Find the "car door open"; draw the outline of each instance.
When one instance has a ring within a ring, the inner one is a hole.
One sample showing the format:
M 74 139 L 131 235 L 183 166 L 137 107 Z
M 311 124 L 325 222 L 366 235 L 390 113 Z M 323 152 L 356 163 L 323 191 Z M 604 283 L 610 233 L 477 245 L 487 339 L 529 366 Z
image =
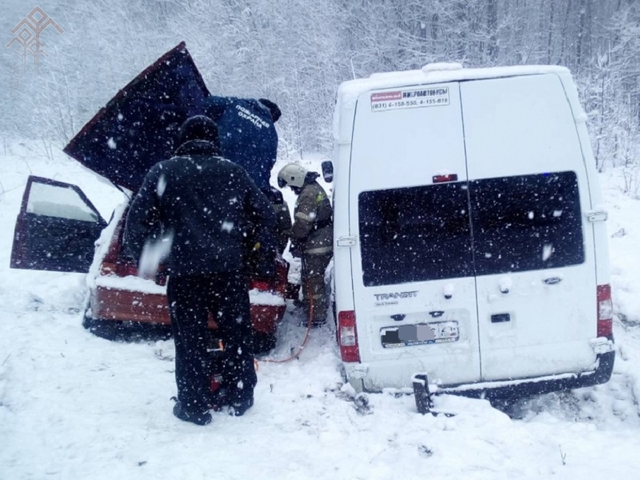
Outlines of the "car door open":
M 16 223 L 11 258 L 11 268 L 68 272 L 88 272 L 93 259 L 95 242 L 106 223 L 94 206 L 77 186 L 41 177 L 29 176 L 21 207 Z

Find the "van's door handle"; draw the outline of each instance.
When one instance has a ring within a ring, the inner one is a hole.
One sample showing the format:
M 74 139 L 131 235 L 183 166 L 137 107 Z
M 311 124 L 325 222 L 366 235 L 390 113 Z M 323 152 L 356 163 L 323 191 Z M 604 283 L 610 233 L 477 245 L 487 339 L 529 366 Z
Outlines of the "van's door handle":
M 491 322 L 494 323 L 499 323 L 510 322 L 510 314 L 506 313 L 501 313 L 503 314 L 497 314 L 491 315 Z
M 550 277 L 543 279 L 543 282 L 548 285 L 554 285 L 559 283 L 562 281 L 562 277 L 556 277 Z
M 601 209 L 599 210 L 592 210 L 585 213 L 589 222 L 593 223 L 607 221 L 608 217 L 608 212 L 605 210 Z
M 341 237 L 337 239 L 336 244 L 339 247 L 352 247 L 356 246 L 356 237 L 352 236 L 344 236 L 346 237 Z

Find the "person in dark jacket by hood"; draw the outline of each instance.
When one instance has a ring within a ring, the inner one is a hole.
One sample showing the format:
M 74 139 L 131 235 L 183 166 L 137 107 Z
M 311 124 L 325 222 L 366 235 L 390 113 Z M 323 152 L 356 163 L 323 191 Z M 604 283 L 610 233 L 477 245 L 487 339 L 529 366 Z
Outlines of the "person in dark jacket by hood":
M 263 260 L 254 266 L 253 276 L 269 278 L 274 275 L 275 258 L 274 229 L 276 219 L 271 205 L 243 168 L 221 157 L 216 124 L 209 117 L 197 116 L 188 119 L 182 126 L 175 156 L 152 167 L 129 210 L 125 231 L 125 243 L 135 255 L 142 253 L 141 269 L 149 251 L 159 250 L 168 252 L 167 264 L 169 273 L 167 292 L 176 350 L 176 380 L 178 393 L 174 416 L 203 426 L 211 421 L 209 410 L 212 401 L 207 343 L 209 313 L 218 326 L 218 334 L 224 342 L 226 362 L 222 373 L 228 388 L 228 399 L 234 415 L 242 415 L 253 403 L 253 390 L 257 380 L 253 363 L 252 331 L 248 290 L 244 268 L 246 256 L 258 252 Z
M 208 116 L 216 121 L 220 132 L 220 145 L 224 157 L 245 168 L 261 190 L 271 202 L 277 217 L 278 252 L 283 254 L 288 242 L 292 224 L 289 209 L 280 192 L 269 184 L 269 179 L 277 158 L 278 136 L 274 125 L 283 115 L 278 105 L 269 99 L 261 98 L 257 100 L 233 97 L 208 96 L 206 103 L 206 111 Z
M 204 112 L 217 123 L 220 134 L 220 146 L 224 157 L 243 167 L 254 180 L 256 184 L 264 193 L 270 189 L 269 179 L 277 157 L 278 137 L 274 124 L 281 117 L 281 111 L 275 103 L 267 99 L 249 99 L 229 97 L 208 96 Z

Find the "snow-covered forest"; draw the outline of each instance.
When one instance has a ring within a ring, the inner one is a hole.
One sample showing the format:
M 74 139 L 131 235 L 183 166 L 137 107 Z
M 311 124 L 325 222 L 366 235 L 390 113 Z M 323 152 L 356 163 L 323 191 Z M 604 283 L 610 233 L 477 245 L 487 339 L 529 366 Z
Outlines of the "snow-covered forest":
M 455 61 L 467 66 L 538 64 L 565 65 L 572 70 L 588 115 L 595 155 L 600 171 L 616 164 L 628 167 L 627 190 L 635 195 L 639 188 L 637 150 L 640 137 L 640 5 L 634 0 L 356 0 L 317 0 L 313 2 L 294 0 L 188 0 L 182 1 L 160 0 L 47 0 L 38 4 L 65 32 L 50 28 L 42 34 L 45 54 L 36 73 L 31 56 L 23 66 L 22 50 L 15 44 L 0 54 L 0 103 L 2 136 L 42 138 L 60 145 L 68 141 L 89 118 L 142 69 L 184 39 L 210 90 L 219 95 L 271 97 L 285 113 L 278 126 L 283 154 L 331 150 L 331 121 L 337 86 L 346 79 L 365 77 L 375 72 L 412 69 L 431 62 Z M 5 46 L 11 41 L 11 29 L 36 5 L 5 1 L 0 24 Z

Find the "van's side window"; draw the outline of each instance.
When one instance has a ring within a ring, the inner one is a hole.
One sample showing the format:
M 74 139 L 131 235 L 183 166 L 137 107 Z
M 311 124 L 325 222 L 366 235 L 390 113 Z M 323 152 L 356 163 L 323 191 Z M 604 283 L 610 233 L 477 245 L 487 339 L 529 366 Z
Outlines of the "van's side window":
M 470 190 L 476 275 L 484 275 L 561 267 L 584 263 L 584 252 L 578 184 L 575 172 L 571 171 L 487 179 L 470 182 Z
M 468 209 L 468 195 L 466 182 L 363 192 L 359 194 L 359 220 L 364 286 L 383 285 L 467 276 L 472 275 L 472 263 L 470 225 Z

